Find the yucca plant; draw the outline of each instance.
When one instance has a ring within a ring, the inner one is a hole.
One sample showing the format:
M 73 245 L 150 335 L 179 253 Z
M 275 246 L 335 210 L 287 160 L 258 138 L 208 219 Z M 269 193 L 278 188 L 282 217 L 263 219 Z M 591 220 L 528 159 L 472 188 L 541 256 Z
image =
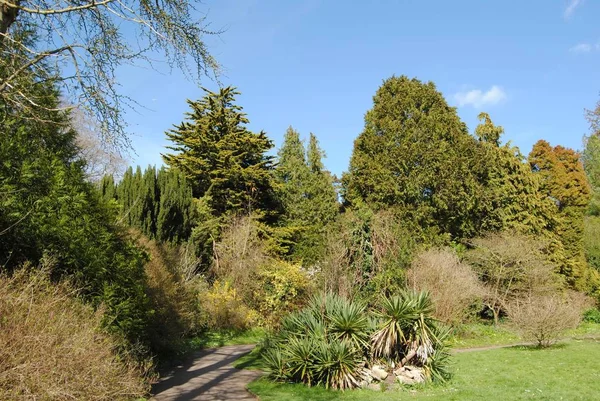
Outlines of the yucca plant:
M 365 313 L 365 308 L 364 304 L 357 302 L 352 302 L 344 300 L 344 302 L 340 303 L 337 309 L 330 312 L 329 321 L 329 335 L 340 341 L 347 341 L 358 350 L 364 351 L 368 349 L 369 345 L 369 322 Z
M 436 346 L 442 343 L 437 337 L 437 321 L 431 317 L 434 309 L 429 293 L 425 292 L 415 293 L 417 292 L 407 292 L 403 294 L 404 299 L 411 305 L 413 309 L 412 320 L 406 326 L 405 335 L 407 348 L 405 357 L 403 358 L 402 365 L 415 356 L 417 356 L 424 365 L 429 357 L 433 353 Z
M 375 358 L 383 357 L 389 359 L 402 354 L 406 339 L 405 330 L 414 319 L 414 308 L 410 301 L 400 296 L 394 296 L 390 297 L 384 297 L 382 301 L 382 309 L 378 314 L 382 322 L 379 329 L 371 336 L 372 353 Z
M 286 361 L 289 367 L 290 376 L 296 381 L 302 382 L 310 386 L 313 384 L 313 378 L 315 375 L 315 351 L 317 344 L 312 338 L 291 338 L 286 346 Z
M 444 346 L 449 331 L 439 327 L 437 321 L 431 317 L 433 306 L 428 293 L 405 292 L 397 296 L 383 298 L 381 310 L 374 316 L 369 316 L 364 304 L 329 294 L 314 297 L 304 310 L 291 314 L 283 320 L 279 331 L 266 346 L 269 350 L 265 355 L 265 363 L 273 379 L 300 382 L 310 385 L 321 384 L 329 388 L 346 389 L 357 387 L 362 379 L 365 364 L 371 359 L 384 358 L 402 365 L 413 359 L 415 364 L 424 368 L 425 374 L 429 379 L 442 381 L 448 378 L 447 364 L 449 355 Z
M 318 345 L 315 350 L 315 373 L 321 382 L 326 388 L 330 388 L 342 390 L 358 387 L 362 376 L 362 365 L 361 367 L 362 357 L 359 351 L 350 343 L 346 341 L 337 341 L 328 343 L 323 342 Z
M 318 319 L 314 314 L 306 310 L 293 313 L 284 318 L 281 324 L 281 328 L 278 337 L 285 341 L 290 338 L 299 337 L 310 337 L 316 340 L 319 339 L 325 339 L 326 335 L 326 328 L 322 320 Z
M 279 348 L 274 347 L 268 349 L 264 352 L 262 356 L 265 369 L 270 377 L 275 380 L 282 381 L 289 379 L 289 375 L 286 363 L 284 359 L 284 355 Z
M 438 342 L 435 347 L 433 353 L 429 355 L 427 361 L 424 365 L 424 371 L 426 376 L 431 380 L 439 382 L 447 382 L 452 376 L 448 368 L 449 364 L 450 354 L 446 345 L 447 340 L 450 335 L 450 329 L 448 328 L 437 326 L 435 331 Z

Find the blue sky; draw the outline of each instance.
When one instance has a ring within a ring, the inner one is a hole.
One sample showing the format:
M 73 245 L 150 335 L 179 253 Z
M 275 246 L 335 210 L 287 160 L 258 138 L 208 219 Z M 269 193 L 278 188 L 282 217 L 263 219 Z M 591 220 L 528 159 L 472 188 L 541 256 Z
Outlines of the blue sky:
M 279 147 L 287 126 L 293 125 L 305 138 L 311 132 L 316 134 L 327 154 L 326 166 L 339 176 L 347 168 L 354 140 L 362 130 L 364 113 L 371 107 L 373 95 L 383 80 L 395 74 L 434 82 L 450 104 L 458 107 L 458 112 L 472 133 L 477 123 L 476 116 L 481 111 L 488 112 L 495 123 L 505 127 L 504 141 L 509 140 L 527 154 L 536 140 L 544 138 L 551 143 L 581 149 L 583 136 L 588 130 L 583 108 L 593 108 L 600 97 L 600 0 L 515 0 L 495 1 L 469 0 L 375 1 L 365 2 L 322 0 L 205 0 L 200 6 L 214 30 L 225 29 L 219 37 L 205 38 L 213 54 L 223 66 L 222 84 L 236 86 L 243 93 L 237 100 L 249 116 L 251 130 L 265 130 Z M 145 106 L 127 114 L 136 155 L 132 155 L 132 164 L 161 164 L 160 152 L 164 152 L 166 130 L 183 120 L 187 107 L 186 100 L 202 97 L 202 91 L 179 73 L 158 65 L 159 72 L 138 67 L 121 71 L 122 92 Z M 216 83 L 206 79 L 201 83 L 212 90 Z

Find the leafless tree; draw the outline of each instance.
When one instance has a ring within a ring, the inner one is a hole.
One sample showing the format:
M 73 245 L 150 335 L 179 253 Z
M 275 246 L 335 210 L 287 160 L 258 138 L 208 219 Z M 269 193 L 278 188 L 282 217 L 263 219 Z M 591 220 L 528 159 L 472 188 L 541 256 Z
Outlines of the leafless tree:
M 79 156 L 86 161 L 85 171 L 89 180 L 93 182 L 98 182 L 105 175 L 121 176 L 126 169 L 128 161 L 124 150 L 102 141 L 96 121 L 90 119 L 78 109 L 74 109 L 71 114 L 72 125 L 77 133 L 76 142 L 79 149 Z
M 220 33 L 209 30 L 204 18 L 195 7 L 196 1 L 168 0 L 0 0 L 0 100 L 17 109 L 35 109 L 43 107 L 26 82 L 56 79 L 62 84 L 60 88 L 70 104 L 76 105 L 98 121 L 100 137 L 119 146 L 128 144 L 123 114 L 124 107 L 135 107 L 135 102 L 118 92 L 117 69 L 124 65 L 144 65 L 153 67 L 159 58 L 164 58 L 170 67 L 180 68 L 189 77 L 199 81 L 202 76 L 218 76 L 219 66 L 208 50 L 203 39 L 206 35 Z

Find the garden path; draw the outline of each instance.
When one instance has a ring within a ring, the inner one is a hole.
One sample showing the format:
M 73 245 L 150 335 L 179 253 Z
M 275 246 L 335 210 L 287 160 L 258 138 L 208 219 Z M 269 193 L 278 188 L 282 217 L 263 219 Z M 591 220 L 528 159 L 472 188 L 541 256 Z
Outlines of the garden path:
M 233 367 L 232 362 L 251 351 L 254 345 L 236 345 L 198 351 L 189 362 L 178 366 L 152 387 L 154 396 L 150 401 L 190 401 L 194 400 L 211 401 L 231 400 L 238 401 L 256 401 L 257 398 L 247 391 L 246 385 L 261 375 L 261 371 L 253 370 L 240 370 Z

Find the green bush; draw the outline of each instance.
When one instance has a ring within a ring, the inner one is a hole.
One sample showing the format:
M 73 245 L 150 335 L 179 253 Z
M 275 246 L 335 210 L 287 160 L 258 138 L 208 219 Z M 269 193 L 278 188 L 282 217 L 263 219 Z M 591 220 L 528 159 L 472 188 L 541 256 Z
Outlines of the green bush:
M 428 293 L 403 293 L 399 296 L 383 298 L 380 311 L 369 310 L 364 304 L 331 294 L 315 296 L 306 308 L 287 316 L 282 320 L 280 329 L 265 342 L 264 362 L 269 375 L 273 380 L 303 383 L 307 385 L 322 385 L 328 388 L 343 389 L 355 388 L 365 382 L 368 374 L 367 366 L 384 361 L 390 366 L 401 366 L 408 363 L 422 367 L 425 374 L 429 379 L 442 381 L 449 378 L 448 365 L 449 355 L 444 345 L 449 331 L 441 328 L 431 316 L 432 306 Z
M 591 308 L 584 312 L 583 317 L 583 321 L 587 322 L 600 324 L 600 310 L 596 308 Z

